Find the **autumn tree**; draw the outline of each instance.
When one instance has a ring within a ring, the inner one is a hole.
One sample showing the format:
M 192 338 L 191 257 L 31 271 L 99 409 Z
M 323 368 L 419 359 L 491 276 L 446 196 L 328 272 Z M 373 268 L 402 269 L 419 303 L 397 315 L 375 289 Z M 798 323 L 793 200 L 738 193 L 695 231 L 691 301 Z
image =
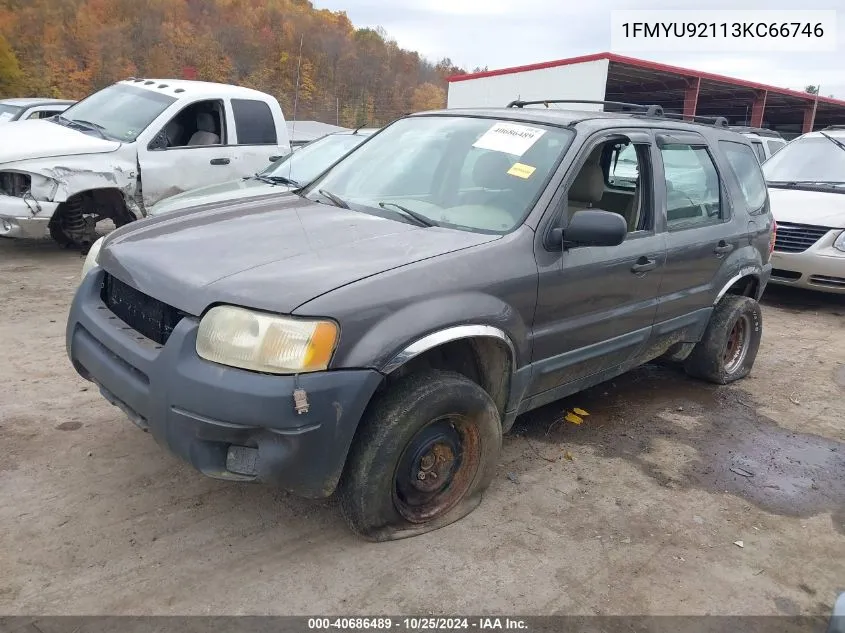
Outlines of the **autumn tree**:
M 355 28 L 345 13 L 316 9 L 306 0 L 57 0 L 0 0 L 0 93 L 79 98 L 129 75 L 162 78 L 187 78 L 244 85 L 274 94 L 290 118 L 297 100 L 297 119 L 315 119 L 343 125 L 381 125 L 407 112 L 444 106 L 446 77 L 464 72 L 447 58 L 433 64 L 415 52 L 402 49 L 383 29 Z
M 411 105 L 414 111 L 420 111 L 440 109 L 445 107 L 446 103 L 446 93 L 444 89 L 432 83 L 425 83 L 414 89 Z
M 9 96 L 15 94 L 20 88 L 22 77 L 22 73 L 16 56 L 6 39 L 0 34 L 0 96 Z

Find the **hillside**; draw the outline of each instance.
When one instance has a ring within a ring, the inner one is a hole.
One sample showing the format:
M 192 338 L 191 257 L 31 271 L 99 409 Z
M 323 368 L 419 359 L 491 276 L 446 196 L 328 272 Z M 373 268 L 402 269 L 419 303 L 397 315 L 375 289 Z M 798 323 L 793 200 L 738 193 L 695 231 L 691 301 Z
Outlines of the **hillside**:
M 445 106 L 445 77 L 460 71 L 446 58 L 435 65 L 400 47 L 380 30 L 356 29 L 344 13 L 316 9 L 306 0 L 55 0 L 0 0 L 0 96 L 31 95 L 78 98 L 127 76 L 178 77 L 235 83 L 270 92 L 280 100 L 288 118 L 293 117 L 298 65 L 300 78 L 297 105 L 297 119 L 315 119 L 347 126 L 381 124 L 410 111 L 435 108 Z

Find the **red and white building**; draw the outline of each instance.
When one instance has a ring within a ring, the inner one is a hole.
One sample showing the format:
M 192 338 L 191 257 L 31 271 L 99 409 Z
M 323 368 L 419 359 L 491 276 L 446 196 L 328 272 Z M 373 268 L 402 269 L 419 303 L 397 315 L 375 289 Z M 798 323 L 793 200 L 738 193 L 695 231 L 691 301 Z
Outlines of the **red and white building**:
M 522 66 L 449 77 L 448 108 L 505 106 L 512 100 L 573 99 L 620 101 L 632 103 L 661 105 L 666 111 L 694 115 L 725 116 L 733 124 L 775 129 L 787 137 L 833 125 L 845 125 L 845 101 L 728 77 L 604 52 L 596 54 Z M 579 109 L 601 109 L 601 106 L 579 106 Z

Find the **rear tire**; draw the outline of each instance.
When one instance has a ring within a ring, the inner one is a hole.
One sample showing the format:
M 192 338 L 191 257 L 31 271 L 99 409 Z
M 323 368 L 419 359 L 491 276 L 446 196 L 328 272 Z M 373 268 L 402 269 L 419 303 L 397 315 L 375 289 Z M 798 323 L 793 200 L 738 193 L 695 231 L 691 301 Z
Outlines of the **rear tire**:
M 734 295 L 727 295 L 716 306 L 703 336 L 684 363 L 687 374 L 718 384 L 727 384 L 745 377 L 750 373 L 757 355 L 762 335 L 762 313 L 758 302 L 752 298 Z
M 455 372 L 427 370 L 404 377 L 386 391 L 367 411 L 354 441 L 339 489 L 342 511 L 351 529 L 360 536 L 375 541 L 395 540 L 429 532 L 459 520 L 476 508 L 495 474 L 502 441 L 501 421 L 493 399 L 477 384 Z

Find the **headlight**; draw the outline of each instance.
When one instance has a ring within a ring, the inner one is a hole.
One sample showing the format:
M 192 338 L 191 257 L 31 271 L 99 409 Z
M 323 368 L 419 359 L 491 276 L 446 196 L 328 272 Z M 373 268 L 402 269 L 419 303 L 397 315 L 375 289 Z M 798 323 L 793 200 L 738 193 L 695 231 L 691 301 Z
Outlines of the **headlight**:
M 81 278 L 84 279 L 84 278 L 90 270 L 97 266 L 98 260 L 104 237 L 101 237 L 93 243 L 89 250 L 83 265 L 81 274 Z
M 833 244 L 834 248 L 841 251 L 845 252 L 845 231 L 842 231 L 839 235 L 835 240 Z
M 292 318 L 263 313 L 232 306 L 216 306 L 207 312 L 200 322 L 197 337 L 196 350 L 200 357 L 216 363 L 254 371 L 277 374 L 307 373 L 327 369 L 334 351 L 338 335 L 337 325 L 332 321 Z

